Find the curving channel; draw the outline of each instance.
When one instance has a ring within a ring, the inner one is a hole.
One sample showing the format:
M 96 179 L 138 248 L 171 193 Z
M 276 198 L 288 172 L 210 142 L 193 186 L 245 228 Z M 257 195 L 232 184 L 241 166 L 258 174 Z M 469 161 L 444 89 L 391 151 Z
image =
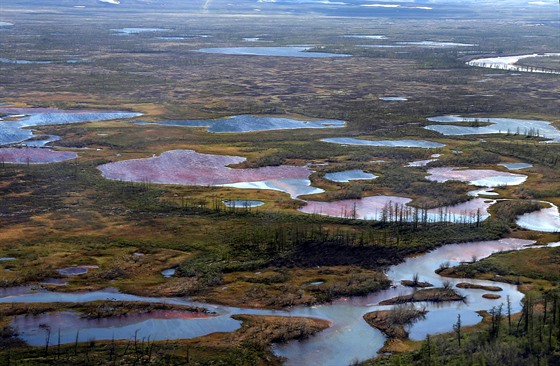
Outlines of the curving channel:
M 85 302 L 101 300 L 157 302 L 205 307 L 212 313 L 205 316 L 196 316 L 182 312 L 159 312 L 106 319 L 81 319 L 77 313 L 66 311 L 35 316 L 17 316 L 11 324 L 18 329 L 21 338 L 32 345 L 42 345 L 45 341 L 45 325 L 56 331 L 60 328 L 61 343 L 74 342 L 79 328 L 79 340 L 84 341 L 90 340 L 131 339 L 136 335 L 140 339 L 149 337 L 153 340 L 192 338 L 216 332 L 230 332 L 240 327 L 240 323 L 230 317 L 234 314 L 247 314 L 315 317 L 328 320 L 333 324 L 330 328 L 304 341 L 294 341 L 274 346 L 273 353 L 287 358 L 287 365 L 319 364 L 327 366 L 346 365 L 354 361 L 374 357 L 385 341 L 385 337 L 377 330 L 369 326 L 362 318 L 365 313 L 391 307 L 378 305 L 380 301 L 400 295 L 411 293 L 413 289 L 401 286 L 399 280 L 410 279 L 417 273 L 421 281 L 427 281 L 439 287 L 445 279 L 434 272 L 442 263 L 447 262 L 451 267 L 476 257 L 480 259 L 500 251 L 527 249 L 533 241 L 517 239 L 500 239 L 502 240 L 445 245 L 425 255 L 409 258 L 401 264 L 389 267 L 387 274 L 394 284 L 392 288 L 362 297 L 345 298 L 323 305 L 307 307 L 297 307 L 286 310 L 264 310 L 229 307 L 192 301 L 187 298 L 166 298 L 144 297 L 121 293 L 110 289 L 96 292 L 62 293 L 43 290 L 34 291 L 29 287 L 5 289 L 0 290 L 0 303 L 63 302 Z M 502 300 L 482 299 L 483 290 L 471 289 L 457 289 L 460 293 L 467 296 L 466 302 L 435 303 L 421 303 L 417 306 L 425 306 L 429 312 L 426 319 L 415 324 L 410 329 L 410 338 L 421 339 L 429 334 L 452 331 L 452 320 L 460 313 L 464 326 L 477 323 L 481 320 L 476 310 L 488 310 L 510 298 L 513 312 L 520 311 L 523 294 L 518 291 L 516 286 L 500 283 Z M 497 285 L 493 282 L 467 279 L 447 279 L 453 283 L 466 282 L 484 285 Z

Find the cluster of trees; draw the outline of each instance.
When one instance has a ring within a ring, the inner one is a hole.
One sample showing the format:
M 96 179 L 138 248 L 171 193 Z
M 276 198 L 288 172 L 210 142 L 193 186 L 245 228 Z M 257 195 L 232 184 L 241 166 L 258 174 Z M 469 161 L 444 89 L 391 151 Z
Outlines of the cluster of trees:
M 515 223 L 518 216 L 531 212 L 539 210 L 546 206 L 538 201 L 507 200 L 509 201 L 502 201 L 497 203 L 493 206 L 493 210 L 494 218 L 513 226 Z
M 484 325 L 474 330 L 468 330 L 463 327 L 459 316 L 453 327 L 454 332 L 448 335 L 428 336 L 422 345 L 419 351 L 356 364 L 361 365 L 399 365 L 403 366 L 410 365 L 432 366 L 439 365 L 462 366 L 500 366 L 505 365 L 522 366 L 560 365 L 560 289 L 556 288 L 540 295 L 528 295 L 525 299 L 521 315 L 512 315 L 509 297 L 506 304 L 502 304 L 491 309 L 485 316 Z
M 560 147 L 556 144 L 544 144 L 536 142 L 524 141 L 517 140 L 513 142 L 499 142 L 485 143 L 484 148 L 498 154 L 514 157 L 524 161 L 544 165 L 553 168 L 560 166 Z

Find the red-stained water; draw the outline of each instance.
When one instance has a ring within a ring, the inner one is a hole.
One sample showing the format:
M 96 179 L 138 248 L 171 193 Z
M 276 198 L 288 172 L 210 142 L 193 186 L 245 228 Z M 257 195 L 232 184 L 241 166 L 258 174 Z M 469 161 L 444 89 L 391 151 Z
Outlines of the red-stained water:
M 362 220 L 409 221 L 448 222 L 474 222 L 477 220 L 484 220 L 489 216 L 488 209 L 496 201 L 477 198 L 455 205 L 431 209 L 423 211 L 407 205 L 412 199 L 395 196 L 373 196 L 360 199 L 352 199 L 330 202 L 307 201 L 307 204 L 298 210 L 305 213 Z
M 45 164 L 65 161 L 77 158 L 77 154 L 75 152 L 63 151 L 56 151 L 48 149 L 36 148 L 0 148 L 0 163 L 33 164 Z
M 228 167 L 228 165 L 239 164 L 247 159 L 235 156 L 224 156 L 198 153 L 192 150 L 174 150 L 165 152 L 156 157 L 128 160 L 103 165 L 97 168 L 102 171 L 104 177 L 111 179 L 127 181 L 147 182 L 168 184 L 203 185 L 217 185 L 244 182 L 249 182 L 279 179 L 305 179 L 310 175 L 311 171 L 304 167 L 288 166 L 279 166 L 244 169 L 236 169 Z
M 468 169 L 453 167 L 443 167 L 439 168 L 432 168 L 427 171 L 430 175 L 425 178 L 429 180 L 440 182 L 445 182 L 451 180 L 463 181 L 477 186 L 490 187 L 517 185 L 521 184 L 527 179 L 526 175 L 503 172 L 486 169 Z

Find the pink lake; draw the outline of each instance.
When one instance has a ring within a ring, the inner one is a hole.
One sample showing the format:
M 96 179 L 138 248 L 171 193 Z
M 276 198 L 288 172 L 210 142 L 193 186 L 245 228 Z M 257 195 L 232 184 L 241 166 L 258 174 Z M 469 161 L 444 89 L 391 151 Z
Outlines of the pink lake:
M 523 183 L 527 179 L 526 175 L 503 172 L 486 169 L 467 169 L 455 167 L 443 167 L 439 168 L 432 168 L 427 171 L 430 175 L 425 178 L 432 181 L 443 182 L 453 180 L 467 182 L 473 185 L 485 187 L 493 187 L 517 185 Z
M 74 159 L 78 157 L 75 152 L 61 151 L 55 151 L 50 149 L 36 148 L 0 148 L 0 162 L 20 164 L 43 164 L 60 162 Z
M 373 196 L 360 199 L 351 199 L 332 202 L 327 202 L 307 201 L 307 205 L 298 210 L 304 213 L 363 220 L 380 220 L 384 218 L 387 221 L 397 221 L 401 220 L 401 211 L 403 221 L 413 221 L 417 214 L 419 221 L 438 222 L 452 222 L 461 223 L 474 222 L 477 220 L 483 220 L 489 217 L 488 208 L 496 201 L 477 198 L 455 205 L 436 208 L 423 211 L 407 205 L 412 199 L 395 196 Z
M 163 153 L 159 156 L 148 158 L 128 160 L 105 164 L 98 167 L 104 177 L 109 179 L 125 181 L 207 186 L 225 186 L 243 188 L 280 190 L 288 193 L 293 197 L 304 194 L 318 193 L 323 191 L 310 186 L 309 176 L 312 172 L 307 167 L 293 166 L 274 166 L 244 169 L 234 169 L 227 165 L 239 164 L 247 159 L 236 156 L 226 156 L 198 153 L 192 150 L 171 150 Z
M 549 202 L 542 201 L 542 202 L 550 205 L 550 207 L 522 215 L 517 218 L 517 225 L 523 228 L 536 231 L 549 232 L 560 232 L 560 213 L 557 206 Z

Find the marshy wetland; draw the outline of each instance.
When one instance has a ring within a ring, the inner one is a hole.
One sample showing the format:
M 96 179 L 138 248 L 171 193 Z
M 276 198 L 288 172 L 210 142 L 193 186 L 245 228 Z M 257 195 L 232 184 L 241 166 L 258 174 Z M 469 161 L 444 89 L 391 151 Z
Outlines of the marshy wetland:
M 428 364 L 453 364 L 470 357 L 473 364 L 505 365 L 512 356 L 522 365 L 554 364 L 558 359 L 560 326 L 559 275 L 560 207 L 560 138 L 557 22 L 547 5 L 523 4 L 516 13 L 498 11 L 501 5 L 432 2 L 429 6 L 315 2 L 179 2 L 94 2 L 74 7 L 49 0 L 39 6 L 28 0 L 7 3 L 0 21 L 0 127 L 0 360 L 29 365 L 55 364 L 346 365 Z

